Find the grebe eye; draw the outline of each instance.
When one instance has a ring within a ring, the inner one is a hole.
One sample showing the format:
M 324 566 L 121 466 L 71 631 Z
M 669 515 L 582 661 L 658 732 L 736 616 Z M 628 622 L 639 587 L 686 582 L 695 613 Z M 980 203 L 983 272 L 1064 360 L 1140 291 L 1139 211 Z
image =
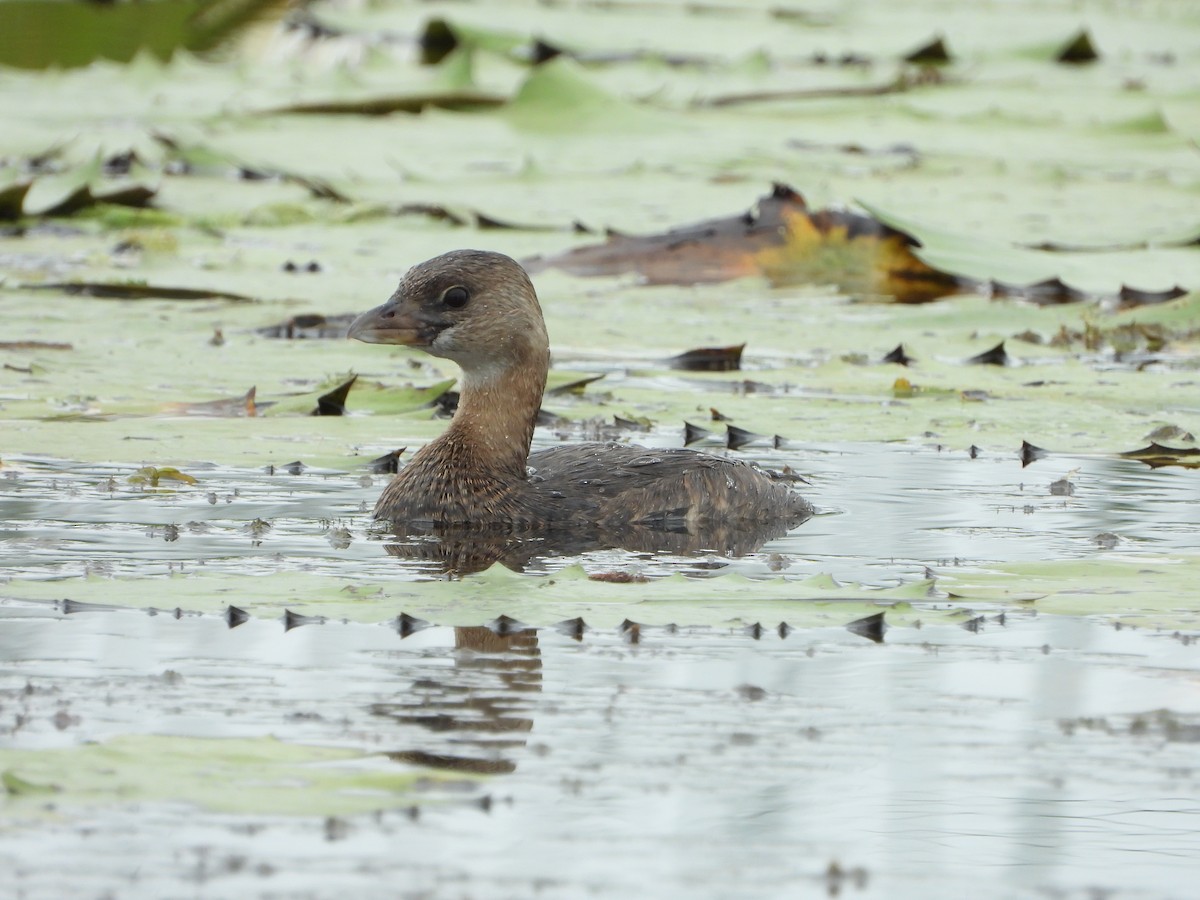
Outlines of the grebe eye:
M 442 296 L 442 301 L 445 306 L 455 309 L 461 309 L 468 303 L 469 297 L 468 291 L 464 287 L 456 286 L 448 289 Z

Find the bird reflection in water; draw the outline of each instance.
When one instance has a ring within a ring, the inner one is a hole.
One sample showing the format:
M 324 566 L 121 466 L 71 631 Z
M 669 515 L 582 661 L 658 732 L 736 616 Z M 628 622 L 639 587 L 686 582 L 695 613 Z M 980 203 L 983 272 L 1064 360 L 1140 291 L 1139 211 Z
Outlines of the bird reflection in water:
M 542 691 L 542 662 L 535 629 L 519 629 L 504 633 L 483 626 L 454 628 L 455 663 L 452 669 L 438 671 L 438 677 L 417 679 L 403 698 L 371 705 L 372 715 L 388 718 L 402 725 L 426 730 L 428 741 L 415 741 L 412 747 L 387 753 L 390 759 L 449 771 L 478 774 L 503 774 L 515 771 L 516 763 L 509 754 L 524 747 L 533 726 L 533 695 Z
M 671 528 L 671 523 L 631 524 L 620 530 L 591 526 L 519 532 L 447 527 L 424 529 L 394 525 L 385 548 L 389 555 L 421 564 L 444 574 L 459 576 L 481 571 L 498 562 L 515 571 L 523 571 L 533 563 L 548 559 L 579 556 L 592 551 L 618 549 L 633 553 L 663 554 L 678 556 L 706 556 L 714 554 L 730 557 L 741 557 L 756 552 L 767 542 L 785 536 L 793 523 L 782 521 L 762 522 L 712 522 L 699 526 Z

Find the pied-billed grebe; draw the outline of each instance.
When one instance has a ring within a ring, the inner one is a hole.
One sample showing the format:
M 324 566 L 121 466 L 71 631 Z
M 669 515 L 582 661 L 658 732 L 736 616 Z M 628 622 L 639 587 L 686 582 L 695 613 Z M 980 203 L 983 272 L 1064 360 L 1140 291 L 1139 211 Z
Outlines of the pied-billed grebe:
M 459 407 L 445 433 L 418 451 L 387 487 L 375 507 L 375 516 L 408 527 L 495 527 L 516 532 L 546 528 L 647 526 L 669 531 L 691 530 L 711 524 L 766 522 L 798 524 L 812 515 L 812 507 L 796 492 L 753 465 L 687 449 L 653 450 L 640 447 L 593 443 L 562 446 L 528 453 L 549 367 L 549 342 L 536 293 L 524 269 L 511 258 L 495 252 L 460 250 L 438 256 L 410 269 L 388 302 L 357 317 L 348 336 L 365 342 L 410 345 L 456 362 L 463 370 Z

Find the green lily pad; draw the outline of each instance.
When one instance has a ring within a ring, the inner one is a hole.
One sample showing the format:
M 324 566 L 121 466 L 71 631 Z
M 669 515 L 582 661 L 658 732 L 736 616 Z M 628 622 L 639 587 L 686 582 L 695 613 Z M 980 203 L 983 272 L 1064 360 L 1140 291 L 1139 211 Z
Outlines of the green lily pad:
M 162 802 L 183 803 L 207 811 L 302 816 L 331 816 L 408 807 L 430 796 L 416 789 L 421 783 L 452 780 L 431 770 L 399 764 L 349 749 L 292 744 L 270 738 L 249 739 L 127 735 L 99 743 L 59 749 L 20 750 L 0 747 L 0 768 L 9 797 L 7 817 L 34 818 L 43 816 L 40 805 L 51 795 L 56 807 L 75 808 Z M 455 781 L 470 780 L 456 775 Z

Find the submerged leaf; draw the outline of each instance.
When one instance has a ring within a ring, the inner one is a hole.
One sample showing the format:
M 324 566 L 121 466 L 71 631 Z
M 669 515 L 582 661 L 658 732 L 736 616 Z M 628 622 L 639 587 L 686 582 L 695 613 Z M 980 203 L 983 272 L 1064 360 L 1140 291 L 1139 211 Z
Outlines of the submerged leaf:
M 185 403 L 174 403 L 164 406 L 164 412 L 175 414 L 221 417 L 236 417 L 240 416 L 255 417 L 258 413 L 259 406 L 256 402 L 256 387 L 252 386 L 245 394 L 232 398 L 222 398 L 217 400 Z M 267 402 L 263 407 L 273 405 Z
M 173 467 L 161 467 L 147 466 L 138 470 L 127 478 L 131 484 L 146 485 L 156 488 L 162 480 L 173 481 L 190 485 L 199 483 L 196 478 Z

